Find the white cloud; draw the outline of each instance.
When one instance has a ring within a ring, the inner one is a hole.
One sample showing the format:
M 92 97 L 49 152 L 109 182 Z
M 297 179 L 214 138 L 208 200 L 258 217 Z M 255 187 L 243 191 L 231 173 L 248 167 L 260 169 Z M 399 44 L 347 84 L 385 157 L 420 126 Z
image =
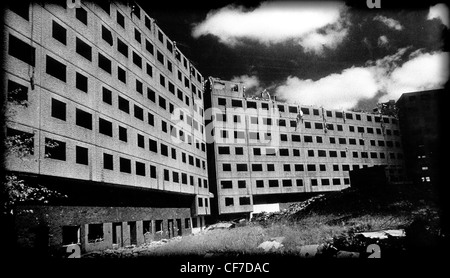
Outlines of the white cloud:
M 312 32 L 308 34 L 299 40 L 299 44 L 303 46 L 306 52 L 310 52 L 318 54 L 322 54 L 325 48 L 331 49 L 335 49 L 344 39 L 347 35 L 349 31 L 345 28 L 342 28 L 340 24 L 336 24 L 337 28 L 333 28 L 329 27 L 324 30 L 324 33 Z
M 400 22 L 394 19 L 379 15 L 375 17 L 374 16 L 374 20 L 380 21 L 381 22 L 388 26 L 389 28 L 394 29 L 399 31 L 403 29 L 403 27 L 400 23 Z
M 257 76 L 256 76 L 240 75 L 242 76 L 237 76 L 233 77 L 231 81 L 234 82 L 239 82 L 244 84 L 246 90 L 252 89 L 256 89 L 260 88 L 260 82 Z
M 389 42 L 388 38 L 384 35 L 383 35 L 378 38 L 378 42 L 377 42 L 379 47 L 387 46 Z
M 409 60 L 399 67 L 395 68 L 390 75 L 387 83 L 386 90 L 388 94 L 382 97 L 380 101 L 386 101 L 392 99 L 398 100 L 402 93 L 424 90 L 433 89 L 441 87 L 445 84 L 449 77 L 449 68 L 448 66 L 449 52 L 418 53 L 416 52 L 411 55 Z
M 429 20 L 436 18 L 441 20 L 441 22 L 449 28 L 450 27 L 449 22 L 449 9 L 447 5 L 441 3 L 430 7 L 429 12 L 427 18 Z
M 373 72 L 370 69 L 358 67 L 353 67 L 343 71 L 338 74 L 332 74 L 316 81 L 310 79 L 306 80 L 302 80 L 296 77 L 289 77 L 284 85 L 278 87 L 276 91 L 279 96 L 288 101 L 304 105 L 314 105 L 337 109 L 348 109 L 354 107 L 360 99 L 374 97 L 377 92 L 378 88 Z
M 217 36 L 221 42 L 232 46 L 240 42 L 240 39 L 251 39 L 266 44 L 280 43 L 292 40 L 304 46 L 306 51 L 321 52 L 324 47 L 333 48 L 346 37 L 347 31 L 343 23 L 347 23 L 344 18 L 345 10 L 345 4 L 338 2 L 264 2 L 258 7 L 252 10 L 246 10 L 241 6 L 236 6 L 232 5 L 210 12 L 204 21 L 196 25 L 191 34 L 196 38 L 205 35 L 211 34 Z
M 317 80 L 304 80 L 291 76 L 281 85 L 276 88 L 277 95 L 290 102 L 306 105 L 322 106 L 331 109 L 346 109 L 353 108 L 360 100 L 373 98 L 377 93 L 382 92 L 387 93 L 378 100 L 384 102 L 392 99 L 397 100 L 402 93 L 432 89 L 442 88 L 449 77 L 448 52 L 440 52 L 424 53 L 420 51 L 415 51 L 408 56 L 404 57 L 409 47 L 399 49 L 397 53 L 375 61 L 370 61 L 363 67 L 354 67 L 346 69 L 339 73 L 332 74 Z M 407 61 L 402 63 L 405 57 Z

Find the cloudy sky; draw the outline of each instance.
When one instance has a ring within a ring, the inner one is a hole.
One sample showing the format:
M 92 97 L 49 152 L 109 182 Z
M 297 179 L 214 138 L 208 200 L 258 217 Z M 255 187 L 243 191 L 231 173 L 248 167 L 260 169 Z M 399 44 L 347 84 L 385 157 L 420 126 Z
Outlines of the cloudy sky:
M 332 109 L 358 109 L 371 110 L 376 103 L 398 98 L 402 93 L 443 87 L 449 77 L 448 50 L 449 11 L 447 6 L 438 2 L 422 3 L 413 7 L 409 5 L 390 7 L 382 0 L 380 9 L 368 9 L 364 1 L 360 0 L 358 7 L 349 2 L 260 1 L 244 2 L 214 1 L 210 4 L 174 6 L 144 7 L 162 29 L 192 61 L 203 75 L 244 82 L 248 93 L 253 93 L 266 89 L 278 99 L 305 105 L 316 105 Z

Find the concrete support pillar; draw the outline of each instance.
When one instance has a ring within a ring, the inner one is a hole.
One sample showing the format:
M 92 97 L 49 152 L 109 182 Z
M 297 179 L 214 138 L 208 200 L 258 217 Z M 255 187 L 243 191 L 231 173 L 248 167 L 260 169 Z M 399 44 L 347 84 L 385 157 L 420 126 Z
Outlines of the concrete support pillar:
M 127 222 L 122 222 L 122 234 L 123 246 L 126 246 L 131 245 L 130 230 Z
M 143 221 L 136 221 L 136 225 L 137 239 L 137 245 L 141 245 L 145 243 L 143 228 Z
M 84 254 L 86 252 L 88 240 L 88 224 L 83 224 L 85 225 L 80 225 L 80 236 L 81 250 Z
M 112 248 L 112 223 L 104 223 L 103 225 L 104 243 L 107 249 L 108 248 Z
M 162 224 L 162 231 L 161 238 L 167 238 L 168 236 L 168 221 L 167 219 L 163 219 Z
M 116 240 L 118 247 L 123 247 L 122 236 L 122 227 L 121 225 L 117 225 L 116 227 L 115 225 L 116 233 Z

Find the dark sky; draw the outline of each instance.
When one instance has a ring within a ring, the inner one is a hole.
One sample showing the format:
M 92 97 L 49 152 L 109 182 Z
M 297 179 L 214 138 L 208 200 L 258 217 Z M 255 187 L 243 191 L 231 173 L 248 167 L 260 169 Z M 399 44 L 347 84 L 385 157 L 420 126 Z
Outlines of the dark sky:
M 227 80 L 243 75 L 256 76 L 259 81 L 259 87 L 273 89 L 274 94 L 277 87 L 285 83 L 289 76 L 304 80 L 310 79 L 314 81 L 335 74 L 339 74 L 346 69 L 354 67 L 365 67 L 369 61 L 375 61 L 394 54 L 402 48 L 408 48 L 403 55 L 399 66 L 407 60 L 408 55 L 418 50 L 423 53 L 448 52 L 448 29 L 439 19 L 427 20 L 429 9 L 436 2 L 406 2 L 402 5 L 392 6 L 383 0 L 381 9 L 367 9 L 363 0 L 356 2 L 360 5 L 355 7 L 354 2 L 347 2 L 346 23 L 347 34 L 338 47 L 331 49 L 325 48 L 321 55 L 316 55 L 306 52 L 300 44 L 287 40 L 283 42 L 268 45 L 248 38 L 240 38 L 238 45 L 230 46 L 220 41 L 217 36 L 209 34 L 196 38 L 192 36 L 193 27 L 206 19 L 208 12 L 220 9 L 229 5 L 242 6 L 249 12 L 259 7 L 261 3 L 257 1 L 206 1 L 202 3 L 187 1 L 176 4 L 169 1 L 155 5 L 148 3 L 139 3 L 156 22 L 169 38 L 176 42 L 178 47 L 192 62 L 204 77 L 212 76 Z M 356 108 L 369 109 L 377 102 L 379 97 L 385 93 L 381 89 L 375 97 L 367 98 L 361 97 Z M 379 21 L 373 20 L 376 15 L 395 20 L 403 26 L 401 31 L 396 30 Z M 381 36 L 385 36 L 389 42 L 383 47 L 379 47 L 378 42 Z

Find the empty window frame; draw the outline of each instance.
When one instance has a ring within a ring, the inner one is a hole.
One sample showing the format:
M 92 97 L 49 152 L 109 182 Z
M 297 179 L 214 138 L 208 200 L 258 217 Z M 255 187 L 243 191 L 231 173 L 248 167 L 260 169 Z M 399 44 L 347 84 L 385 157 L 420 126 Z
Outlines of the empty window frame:
M 119 140 L 124 141 L 122 142 L 127 142 L 127 128 L 120 126 L 119 127 Z
M 36 49 L 23 41 L 10 34 L 9 35 L 9 36 L 8 54 L 34 67 L 35 65 L 35 55 Z
M 123 15 L 118 11 L 116 13 L 116 20 L 119 25 L 123 28 L 125 29 L 125 19 Z
M 137 66 L 142 69 L 142 57 L 138 55 L 138 54 L 133 51 L 132 53 L 132 57 L 133 63 Z
M 7 101 L 16 104 L 20 104 L 26 106 L 27 106 L 28 96 L 28 87 L 22 85 L 13 81 L 9 80 L 8 79 L 7 92 Z
M 62 141 L 57 140 L 48 138 L 45 138 L 45 157 L 48 158 L 65 161 L 66 159 L 66 143 Z
M 66 45 L 67 34 L 67 30 L 55 21 L 52 21 L 52 37 L 63 44 Z
M 135 40 L 139 43 L 141 43 L 141 34 L 135 27 L 134 32 L 134 36 Z
M 83 127 L 87 129 L 92 130 L 92 114 L 77 108 L 76 111 L 76 125 Z
M 129 114 L 130 113 L 129 102 L 129 101 L 124 98 L 120 96 L 118 96 L 118 106 L 119 110 L 123 111 L 124 112 Z
M 218 153 L 222 155 L 229 155 L 230 153 L 230 148 L 228 147 L 223 146 L 219 146 L 218 149 Z
M 100 53 L 98 53 L 98 64 L 99 68 L 103 69 L 105 71 L 110 74 L 112 73 L 112 67 L 111 60 L 110 60 L 104 56 Z
M 240 172 L 248 171 L 248 166 L 247 164 L 243 164 L 239 163 L 237 164 L 236 165 L 236 169 L 239 173 Z
M 76 162 L 77 164 L 88 165 L 88 148 L 83 147 L 79 146 L 76 146 Z
M 76 72 L 76 88 L 86 93 L 88 92 L 88 77 L 78 72 Z
M 46 73 L 64 82 L 66 82 L 66 65 L 65 65 L 51 57 L 47 55 L 46 58 Z
M 292 187 L 292 180 L 290 179 L 283 179 L 282 182 L 282 186 L 285 187 Z
M 125 173 L 131 173 L 131 161 L 132 160 L 121 157 L 119 159 L 119 168 L 120 172 Z
M 122 68 L 119 66 L 118 67 L 118 80 L 119 80 L 124 83 L 126 84 L 126 71 Z
M 105 153 L 103 153 L 103 169 L 112 170 L 114 169 L 113 164 L 113 155 Z
M 234 206 L 234 201 L 233 197 L 226 197 L 224 198 L 225 202 L 225 206 Z
M 104 26 L 102 24 L 102 39 L 108 43 L 108 44 L 112 46 L 113 44 L 113 39 L 111 31 Z
M 51 116 L 58 119 L 65 121 L 66 119 L 66 103 L 60 101 L 52 98 L 51 107 Z
M 270 181 L 269 179 L 269 187 L 279 187 L 279 182 L 280 181 L 271 179 Z
M 128 45 L 118 38 L 117 39 L 117 48 L 118 52 L 125 56 L 127 59 L 128 57 Z
M 79 7 L 74 10 L 76 10 L 75 13 L 77 19 L 81 22 L 86 25 L 88 24 L 87 13 L 87 12 L 83 7 Z
M 92 61 L 92 47 L 77 37 L 76 40 L 76 53 L 77 53 L 89 61 Z
M 134 105 L 134 116 L 138 119 L 142 121 L 144 121 L 144 116 L 143 109 L 140 107 L 136 105 Z
M 263 171 L 262 164 L 252 164 L 252 171 L 256 172 L 260 172 Z
M 112 127 L 112 123 L 111 122 L 101 118 L 99 118 L 99 133 L 112 137 L 113 135 Z

